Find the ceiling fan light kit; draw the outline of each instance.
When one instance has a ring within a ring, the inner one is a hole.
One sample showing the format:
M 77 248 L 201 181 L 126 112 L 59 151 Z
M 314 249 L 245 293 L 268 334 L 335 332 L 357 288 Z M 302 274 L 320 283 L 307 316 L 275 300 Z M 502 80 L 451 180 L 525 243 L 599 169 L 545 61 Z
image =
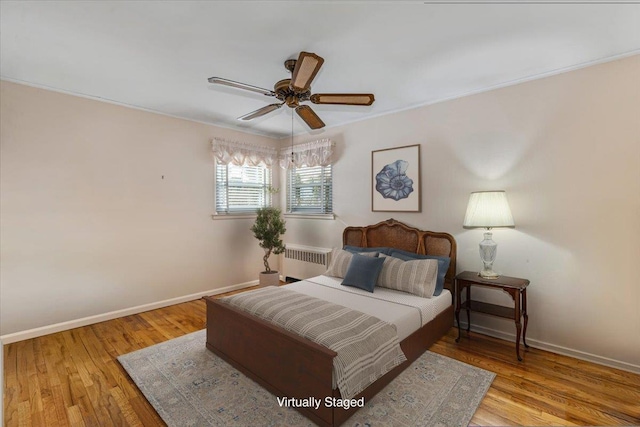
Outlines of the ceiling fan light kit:
M 299 105 L 303 102 L 310 101 L 315 104 L 351 105 L 360 106 L 370 106 L 375 99 L 373 94 L 328 93 L 324 94 L 311 94 L 311 83 L 319 71 L 324 62 L 323 58 L 313 53 L 301 52 L 297 60 L 289 59 L 284 62 L 284 67 L 292 73 L 292 78 L 278 81 L 274 86 L 274 91 L 219 77 L 212 77 L 207 80 L 213 84 L 218 84 L 258 93 L 278 99 L 282 102 L 271 104 L 239 117 L 238 120 L 248 121 L 265 115 L 278 109 L 283 105 L 292 108 L 311 129 L 319 129 L 326 125 L 315 112 L 308 105 Z

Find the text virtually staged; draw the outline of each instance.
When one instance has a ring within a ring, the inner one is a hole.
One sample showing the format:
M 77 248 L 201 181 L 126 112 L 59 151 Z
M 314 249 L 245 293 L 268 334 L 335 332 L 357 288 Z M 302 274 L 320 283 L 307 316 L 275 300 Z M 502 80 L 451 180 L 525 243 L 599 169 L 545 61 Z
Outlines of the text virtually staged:
M 357 399 L 343 399 L 332 397 L 326 397 L 322 399 L 314 397 L 303 398 L 299 398 L 277 397 L 278 404 L 280 407 L 303 408 L 312 408 L 319 409 L 320 405 L 324 403 L 324 406 L 328 408 L 342 408 L 346 410 L 353 407 L 357 407 L 361 408 L 364 407 L 365 401 L 364 397 Z

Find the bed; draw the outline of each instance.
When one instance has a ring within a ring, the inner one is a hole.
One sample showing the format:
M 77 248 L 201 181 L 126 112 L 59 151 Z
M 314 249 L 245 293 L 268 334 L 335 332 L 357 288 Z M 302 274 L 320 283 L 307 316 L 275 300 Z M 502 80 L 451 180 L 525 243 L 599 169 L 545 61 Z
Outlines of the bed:
M 333 359 L 337 356 L 336 352 L 278 326 L 224 303 L 214 297 L 206 297 L 207 309 L 207 348 L 276 395 L 282 397 L 303 399 L 313 397 L 323 400 L 327 397 L 342 398 L 333 378 Z M 371 398 L 416 359 L 453 326 L 453 280 L 456 269 L 456 241 L 450 234 L 420 230 L 395 220 L 391 219 L 373 225 L 358 227 L 350 226 L 343 230 L 343 245 L 365 248 L 387 247 L 417 254 L 450 257 L 450 262 L 444 278 L 444 291 L 439 299 L 440 307 L 432 320 L 410 333 L 399 331 L 401 349 L 407 360 L 382 376 L 356 396 L 357 400 L 363 396 L 366 402 Z M 360 408 L 331 408 L 320 404 L 319 408 L 295 408 L 319 426 L 339 426 Z M 302 283 L 284 286 L 294 289 L 304 287 L 314 292 L 309 280 Z M 331 278 L 320 276 L 310 280 L 330 284 Z

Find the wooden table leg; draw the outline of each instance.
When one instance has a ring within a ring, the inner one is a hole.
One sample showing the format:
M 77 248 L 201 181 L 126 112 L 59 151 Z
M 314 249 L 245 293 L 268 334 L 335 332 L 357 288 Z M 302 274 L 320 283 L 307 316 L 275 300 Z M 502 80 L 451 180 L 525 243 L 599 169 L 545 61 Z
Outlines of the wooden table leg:
M 529 347 L 526 342 L 526 334 L 528 322 L 527 303 L 527 298 L 526 287 L 522 292 L 522 308 L 524 320 L 523 339 L 523 341 L 525 348 L 529 348 Z
M 456 279 L 455 284 L 455 296 L 456 300 L 455 317 L 457 322 L 458 332 L 458 336 L 455 341 L 459 342 L 461 335 L 461 331 L 459 315 L 461 307 L 461 296 L 460 298 L 461 291 L 459 282 Z
M 470 304 L 471 298 L 470 296 L 471 286 L 467 286 L 466 299 L 466 300 L 468 303 L 466 311 L 467 315 L 467 332 L 470 332 Z
M 521 312 L 520 308 L 521 302 L 521 294 L 520 290 L 515 290 L 514 301 L 515 299 L 515 307 L 514 314 L 517 334 L 516 339 L 516 354 L 519 362 L 523 360 L 520 356 L 519 349 L 520 345 L 520 341 L 522 329 L 521 320 Z

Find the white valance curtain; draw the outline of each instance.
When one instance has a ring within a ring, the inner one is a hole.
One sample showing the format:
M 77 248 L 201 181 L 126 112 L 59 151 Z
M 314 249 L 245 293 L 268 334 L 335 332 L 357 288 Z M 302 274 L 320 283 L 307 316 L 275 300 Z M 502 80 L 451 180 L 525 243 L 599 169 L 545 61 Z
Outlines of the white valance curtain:
M 219 163 L 227 165 L 232 164 L 239 166 L 245 165 L 252 166 L 264 165 L 268 168 L 278 164 L 282 169 L 331 165 L 333 159 L 333 142 L 329 139 L 324 139 L 278 150 L 274 148 L 235 141 L 231 141 L 220 138 L 214 138 L 211 143 L 213 156 Z
M 274 148 L 235 141 L 231 141 L 220 138 L 214 138 L 211 143 L 213 156 L 219 163 L 227 165 L 230 164 L 241 166 L 245 165 L 250 166 L 254 166 L 263 165 L 269 168 L 278 163 L 278 150 Z
M 280 167 L 284 169 L 319 166 L 326 166 L 331 164 L 333 160 L 333 142 L 329 139 L 323 139 L 317 141 L 296 145 L 292 147 L 284 148 L 280 149 Z

